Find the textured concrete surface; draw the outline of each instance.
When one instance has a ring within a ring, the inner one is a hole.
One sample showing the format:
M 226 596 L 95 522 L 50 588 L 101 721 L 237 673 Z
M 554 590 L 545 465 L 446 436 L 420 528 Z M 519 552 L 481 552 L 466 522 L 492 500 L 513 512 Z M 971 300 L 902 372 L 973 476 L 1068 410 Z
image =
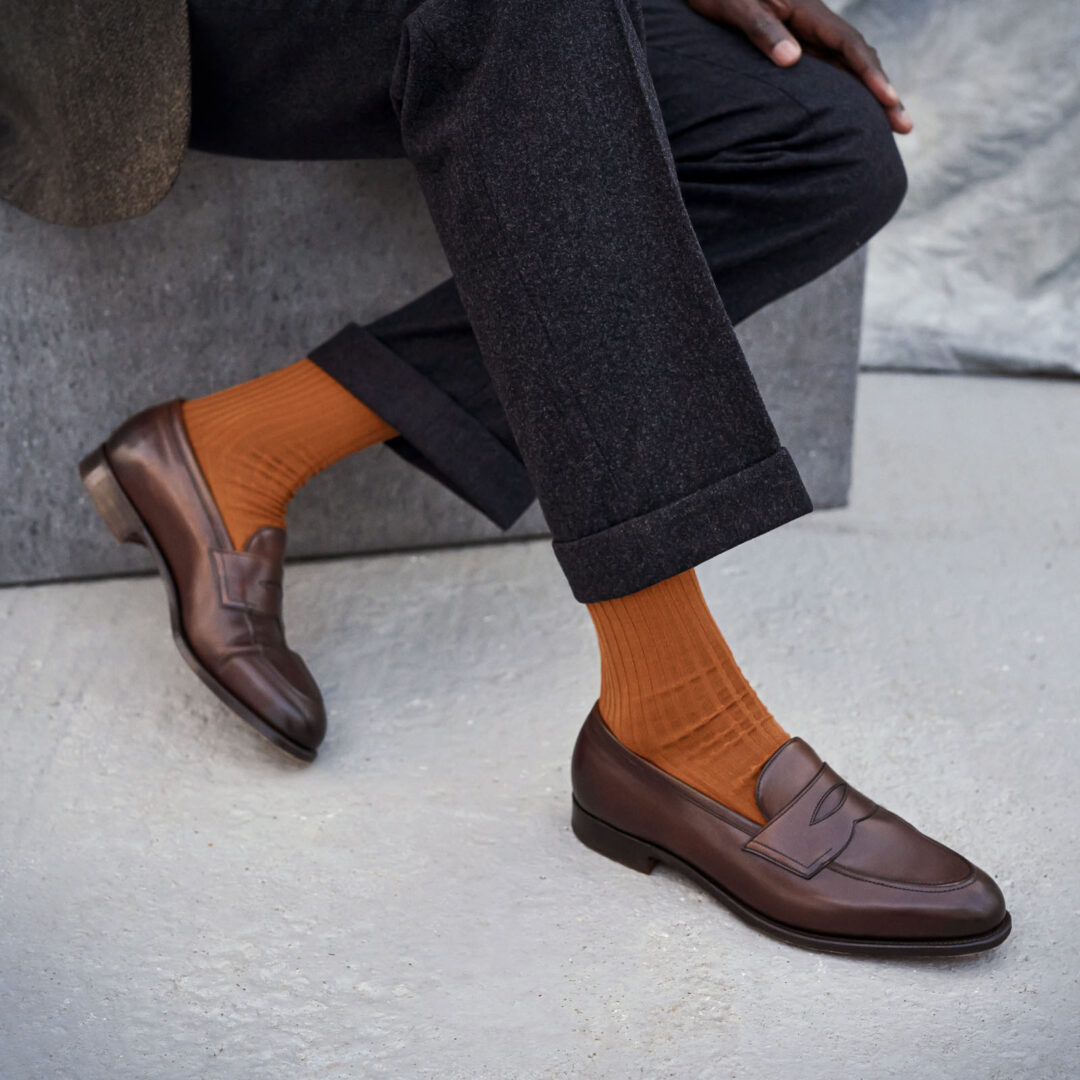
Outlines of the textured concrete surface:
M 844 12 L 879 50 L 885 66 L 915 120 L 915 132 L 899 141 L 912 185 L 899 217 L 873 245 L 868 286 L 864 363 L 875 366 L 972 371 L 1043 371 L 1080 373 L 1080 173 L 1076 164 L 1080 139 L 1080 20 L 1074 0 L 1044 0 L 1028 5 L 1015 0 L 853 0 Z
M 992 955 L 932 963 L 864 961 L 802 952 L 759 936 L 690 884 L 663 870 L 643 877 L 583 849 L 568 830 L 568 753 L 599 678 L 589 620 L 569 596 L 545 542 L 293 565 L 285 603 L 292 637 L 322 682 L 331 712 L 331 735 L 313 767 L 294 767 L 236 721 L 190 675 L 170 644 L 159 583 L 136 579 L 0 590 L 0 713 L 6 737 L 0 777 L 0 1076 L 5 1080 L 186 1080 L 190 1078 L 683 1078 L 872 1077 L 884 1080 L 1072 1080 L 1080 1052 L 1077 913 L 1080 877 L 1075 794 L 1080 738 L 1077 673 L 1080 537 L 1080 384 L 875 374 L 861 378 L 853 505 L 801 520 L 717 559 L 702 570 L 704 588 L 739 657 L 774 712 L 865 791 L 979 862 L 1002 882 L 1015 920 L 1014 936 Z
M 83 495 L 73 465 L 127 415 L 159 400 L 210 392 L 296 360 L 351 319 L 364 322 L 416 296 L 449 274 L 409 164 L 402 162 L 338 163 L 275 163 L 229 160 L 192 153 L 170 198 L 142 219 L 89 231 L 44 225 L 0 204 L 0 378 L 0 474 L 6 494 L 0 512 L 0 583 L 119 572 L 144 566 L 140 553 L 114 546 Z M 846 498 L 864 261 L 860 254 L 831 274 L 755 317 L 745 331 L 747 349 L 777 422 L 819 506 L 839 505 Z M 298 555 L 395 549 L 499 537 L 484 517 L 384 450 L 344 462 L 300 494 L 289 549 Z M 535 506 L 514 530 L 514 535 L 537 535 L 545 527 Z

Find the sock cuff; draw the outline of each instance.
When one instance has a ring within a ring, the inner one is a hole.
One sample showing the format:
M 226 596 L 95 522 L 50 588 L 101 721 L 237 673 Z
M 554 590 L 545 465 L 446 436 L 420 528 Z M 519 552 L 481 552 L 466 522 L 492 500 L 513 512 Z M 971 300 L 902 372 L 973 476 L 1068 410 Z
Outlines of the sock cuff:
M 339 459 L 397 435 L 395 429 L 308 358 L 221 391 L 182 403 L 182 413 L 188 436 L 236 548 L 242 548 L 258 528 L 285 525 L 285 505 L 306 481 Z

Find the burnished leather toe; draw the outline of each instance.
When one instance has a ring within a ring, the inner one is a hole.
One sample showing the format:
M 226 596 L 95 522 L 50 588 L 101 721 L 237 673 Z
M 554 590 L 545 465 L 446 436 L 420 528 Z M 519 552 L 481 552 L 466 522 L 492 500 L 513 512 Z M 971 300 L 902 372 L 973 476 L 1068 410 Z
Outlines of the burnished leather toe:
M 929 837 L 850 786 L 801 739 L 791 739 L 778 749 L 761 770 L 755 795 L 765 824 L 746 818 L 678 780 L 621 744 L 594 708 L 577 739 L 572 766 L 574 831 L 588 846 L 645 873 L 662 861 L 695 879 L 750 923 L 793 943 L 830 951 L 879 955 L 940 956 L 980 951 L 1001 944 L 1012 926 L 1001 891 L 990 876 L 956 852 Z
M 322 697 L 317 685 L 299 656 L 288 650 L 284 656 L 251 652 L 233 654 L 220 667 L 220 678 L 273 727 L 300 745 L 315 751 L 326 735 L 326 717 Z
M 168 593 L 174 639 L 182 655 L 205 684 L 238 715 L 279 747 L 301 760 L 312 760 L 326 733 L 326 715 L 319 688 L 302 659 L 287 646 L 282 615 L 282 588 L 286 535 L 281 528 L 267 527 L 256 531 L 242 551 L 234 548 L 211 491 L 201 471 L 183 423 L 180 400 L 153 407 L 131 418 L 80 464 L 80 473 L 95 505 L 118 541 L 142 543 L 153 553 Z

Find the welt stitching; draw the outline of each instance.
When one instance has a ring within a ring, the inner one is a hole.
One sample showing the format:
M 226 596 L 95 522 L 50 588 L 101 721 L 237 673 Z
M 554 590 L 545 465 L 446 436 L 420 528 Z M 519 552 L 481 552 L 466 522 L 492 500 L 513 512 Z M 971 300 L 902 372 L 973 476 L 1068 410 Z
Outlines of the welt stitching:
M 854 873 L 832 864 L 828 869 L 854 880 L 857 880 L 882 887 L 905 891 L 929 893 L 956 891 L 968 887 L 974 879 L 973 873 L 957 884 L 940 886 L 930 885 L 905 885 L 888 882 Z

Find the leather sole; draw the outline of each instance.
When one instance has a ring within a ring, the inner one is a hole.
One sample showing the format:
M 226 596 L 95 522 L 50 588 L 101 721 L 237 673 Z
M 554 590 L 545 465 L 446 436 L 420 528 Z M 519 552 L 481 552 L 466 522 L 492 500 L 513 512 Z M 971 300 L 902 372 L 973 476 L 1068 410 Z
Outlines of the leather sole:
M 316 751 L 297 743 L 280 732 L 229 691 L 200 661 L 186 638 L 181 619 L 178 588 L 169 565 L 151 532 L 128 497 L 109 463 L 106 449 L 103 444 L 82 460 L 79 466 L 80 477 L 96 509 L 118 543 L 135 543 L 146 547 L 152 554 L 165 587 L 169 605 L 172 636 L 181 655 L 202 682 L 232 711 L 273 744 L 293 757 L 308 762 L 315 759 Z
M 991 930 L 977 936 L 948 939 L 885 939 L 836 936 L 804 931 L 772 919 L 739 900 L 715 880 L 672 852 L 614 827 L 587 812 L 574 797 L 571 823 L 574 835 L 589 848 L 632 869 L 648 874 L 661 862 L 695 881 L 750 925 L 784 941 L 806 948 L 826 952 L 892 958 L 948 957 L 984 951 L 1002 943 L 1011 932 L 1011 918 L 1007 913 L 1000 924 Z

